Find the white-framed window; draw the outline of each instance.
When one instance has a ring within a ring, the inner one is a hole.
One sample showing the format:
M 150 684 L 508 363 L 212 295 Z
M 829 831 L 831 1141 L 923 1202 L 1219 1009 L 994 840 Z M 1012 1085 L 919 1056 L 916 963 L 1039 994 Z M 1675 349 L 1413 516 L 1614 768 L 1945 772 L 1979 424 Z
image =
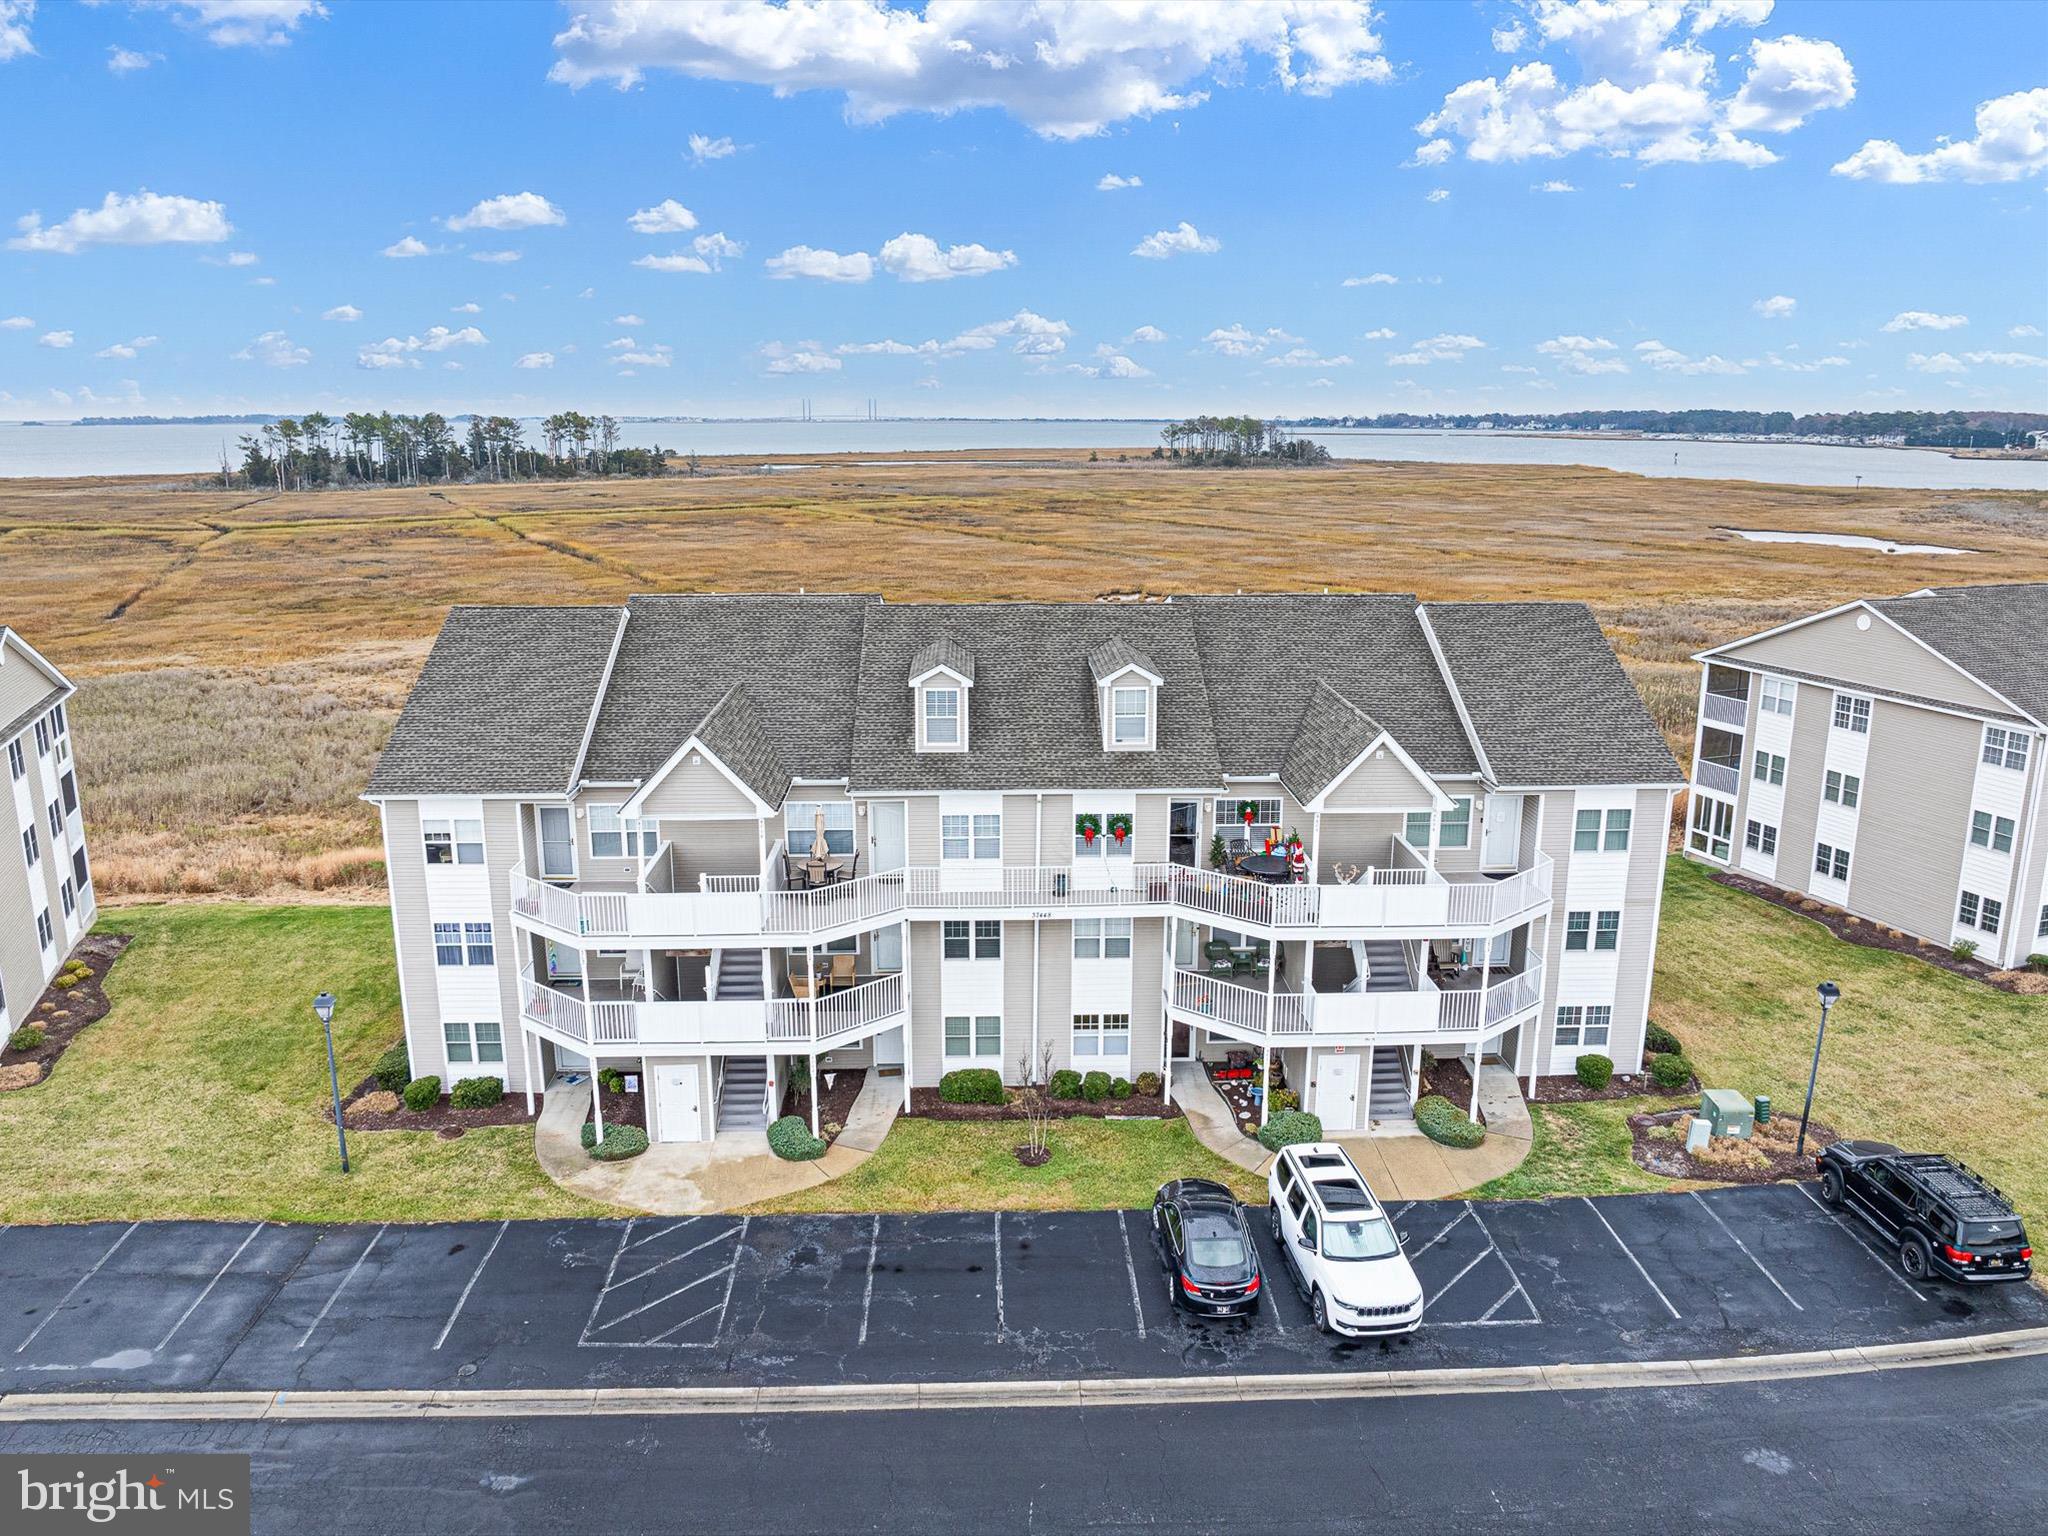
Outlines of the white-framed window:
M 22 738 L 18 736 L 8 742 L 7 751 L 11 778 L 18 781 L 25 776 L 25 758 L 22 748 Z
M 1612 951 L 1617 949 L 1621 915 L 1617 908 L 1597 911 L 1571 911 L 1567 913 L 1565 947 L 1567 951 Z
M 60 844 L 63 833 L 63 816 L 59 803 L 53 799 L 45 809 L 54 848 Z
M 1075 959 L 1112 959 L 1129 958 L 1132 952 L 1132 920 L 1128 918 L 1088 918 L 1075 920 L 1073 926 L 1073 955 Z
M 619 804 L 591 804 L 588 809 L 588 839 L 590 856 L 595 859 L 637 858 L 651 856 L 659 844 L 658 823 L 652 819 L 623 818 Z
M 36 923 L 40 947 L 45 950 L 51 948 L 54 940 L 53 927 L 49 912 L 45 908 L 37 913 Z
M 1608 1048 L 1611 1032 L 1611 1005 L 1560 1005 L 1557 1010 L 1553 1044 L 1560 1048 L 1595 1049 L 1603 1052 Z
M 1000 920 L 956 920 L 942 921 L 942 958 L 949 960 L 987 960 L 1000 959 L 1002 950 L 1002 925 Z
M 1745 846 L 1749 849 L 1768 856 L 1775 854 L 1777 842 L 1777 827 L 1750 818 L 1746 825 Z
M 1872 701 L 1869 697 L 1838 693 L 1834 699 L 1833 728 L 1859 734 L 1869 734 Z
M 944 1054 L 950 1058 L 1001 1058 L 1001 1016 L 976 1016 L 946 1016 L 944 1022 Z
M 1970 838 L 1971 845 L 2002 853 L 2011 853 L 2016 828 L 2013 819 L 1985 811 L 1973 811 Z
M 1786 758 L 1782 755 L 1759 750 L 1754 753 L 1753 776 L 1755 780 L 1773 785 L 1784 784 Z
M 51 738 L 47 717 L 34 721 L 34 730 L 38 756 L 47 756 L 50 750 Z
M 2048 938 L 2048 903 L 2044 903 L 2041 909 L 2037 923 L 2036 938 Z
M 90 884 L 89 869 L 85 850 L 81 847 L 73 849 L 72 856 L 73 878 L 76 889 L 82 894 L 86 892 Z
M 437 922 L 432 925 L 436 966 L 459 967 L 464 963 L 464 954 L 461 924 L 452 922 Z
M 1573 850 L 1577 852 L 1599 851 L 1603 813 L 1597 809 L 1582 809 L 1575 812 Z
M 973 814 L 947 814 L 942 817 L 941 857 L 947 860 L 999 860 L 1001 856 L 1001 818 L 999 813 L 977 813 Z
M 1440 813 L 1437 824 L 1440 835 L 1438 847 L 1442 849 L 1455 849 L 1469 846 L 1471 830 L 1472 801 L 1470 797 L 1458 797 L 1453 799 L 1451 808 Z M 1405 839 L 1417 849 L 1429 847 L 1431 812 L 1408 812 L 1404 832 Z
M 1280 799 L 1252 796 L 1230 797 L 1215 800 L 1215 830 L 1227 839 L 1248 837 L 1256 849 L 1268 835 L 1280 836 L 1283 811 Z M 1254 818 L 1248 828 L 1242 817 L 1242 806 L 1248 801 L 1255 807 Z
M 840 801 L 810 802 L 791 801 L 785 806 L 786 843 L 791 854 L 808 855 L 818 852 L 815 846 L 819 813 L 824 815 L 825 853 L 842 856 L 851 855 L 855 850 L 855 808 L 850 800 Z
M 1997 935 L 2002 923 L 2002 900 L 1964 890 L 1959 898 L 1958 921 L 1959 926 L 1976 928 L 1989 935 Z
M 427 819 L 421 823 L 426 862 L 429 866 L 464 865 L 482 865 L 484 861 L 483 826 L 481 820 L 463 819 Z
M 23 842 L 26 865 L 31 868 L 35 867 L 39 861 L 40 853 L 36 827 L 31 825 L 23 829 Z
M 1824 842 L 1817 842 L 1814 863 L 1814 874 L 1846 882 L 1849 876 L 1851 849 L 1844 847 L 1836 847 Z
M 1762 682 L 1760 708 L 1762 712 L 1790 716 L 1794 713 L 1797 685 L 1794 681 L 1766 677 Z
M 433 939 L 436 965 L 444 967 L 477 966 L 489 967 L 495 963 L 493 926 L 491 922 L 437 922 L 433 923 Z
M 450 1066 L 473 1064 L 501 1064 L 504 1060 L 501 1025 L 494 1022 L 463 1023 L 448 1022 L 443 1025 L 446 1059 Z
M 75 915 L 75 900 L 73 887 L 68 877 L 60 882 L 60 899 L 63 910 L 67 918 Z
M 1704 853 L 1717 860 L 1725 861 L 1731 856 L 1734 809 L 1732 803 L 1695 792 L 1689 845 L 1694 851 Z
M 68 723 L 64 705 L 60 703 L 52 707 L 49 715 L 55 735 L 60 742 L 68 733 Z
M 1142 747 L 1151 740 L 1151 690 L 1144 686 L 1119 687 L 1111 688 L 1111 742 L 1116 747 Z
M 1609 808 L 1606 813 L 1603 852 L 1625 852 L 1629 849 L 1632 826 L 1632 810 L 1625 808 Z
M 1133 858 L 1135 841 L 1135 816 L 1129 811 L 1112 812 L 1077 803 L 1073 850 L 1076 858 Z M 1096 830 L 1092 841 L 1080 829 L 1080 816 L 1094 816 Z M 1127 824 L 1125 837 L 1120 841 L 1113 834 L 1113 822 L 1117 819 Z
M 1994 726 L 1986 726 L 1982 749 L 1983 764 L 2022 772 L 2026 766 L 2029 743 L 2029 737 L 2021 730 Z
M 1078 1014 L 1073 1016 L 1072 1033 L 1072 1055 L 1075 1060 L 1107 1058 L 1126 1058 L 1130 1055 L 1131 1023 L 1130 1014 Z
M 924 743 L 928 748 L 957 748 L 962 743 L 962 691 L 957 687 L 927 686 L 923 691 L 922 725 Z
M 1857 808 L 1860 798 L 1860 776 L 1835 770 L 1826 770 L 1823 794 L 1826 801 L 1839 804 L 1846 809 Z
M 463 926 L 467 965 L 472 966 L 490 966 L 494 964 L 494 943 L 492 922 L 466 922 Z

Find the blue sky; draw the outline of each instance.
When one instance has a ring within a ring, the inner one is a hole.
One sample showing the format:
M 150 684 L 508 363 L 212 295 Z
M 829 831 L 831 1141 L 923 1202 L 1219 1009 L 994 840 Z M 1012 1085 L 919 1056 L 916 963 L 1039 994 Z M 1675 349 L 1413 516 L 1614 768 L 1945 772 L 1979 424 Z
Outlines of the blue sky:
M 1723 406 L 1796 409 L 2048 407 L 2048 5 L 1629 0 L 1346 3 L 876 6 L 860 0 L 678 6 L 361 3 L 357 0 L 0 0 L 0 382 L 0 418 L 286 409 L 601 410 L 638 414 L 842 413 L 1078 415 Z

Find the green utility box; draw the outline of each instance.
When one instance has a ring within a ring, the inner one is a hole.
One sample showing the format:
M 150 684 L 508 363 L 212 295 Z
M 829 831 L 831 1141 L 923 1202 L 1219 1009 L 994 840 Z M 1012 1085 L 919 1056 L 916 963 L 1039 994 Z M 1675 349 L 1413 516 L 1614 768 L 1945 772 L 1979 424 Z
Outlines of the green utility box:
M 1771 1098 L 1767 1095 L 1757 1095 L 1754 1100 L 1755 1125 L 1764 1127 L 1770 1123 L 1771 1113 Z
M 1739 1092 L 1726 1089 L 1709 1089 L 1702 1092 L 1699 1115 L 1708 1122 L 1713 1136 L 1749 1139 L 1753 1129 L 1753 1109 L 1751 1103 Z

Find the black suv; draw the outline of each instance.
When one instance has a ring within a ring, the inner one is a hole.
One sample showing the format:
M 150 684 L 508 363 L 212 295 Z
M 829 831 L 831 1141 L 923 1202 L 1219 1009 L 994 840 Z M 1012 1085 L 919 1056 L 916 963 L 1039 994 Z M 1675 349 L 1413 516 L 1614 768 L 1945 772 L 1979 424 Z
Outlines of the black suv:
M 2031 1250 L 2021 1221 L 2004 1195 L 1960 1162 L 1941 1154 L 1907 1153 L 1886 1143 L 1845 1140 L 1826 1147 L 1816 1158 L 1822 1199 L 1830 1205 L 1847 1205 L 1892 1242 L 1901 1270 L 1914 1280 L 1940 1276 L 1969 1284 L 2027 1279 L 2031 1272 Z

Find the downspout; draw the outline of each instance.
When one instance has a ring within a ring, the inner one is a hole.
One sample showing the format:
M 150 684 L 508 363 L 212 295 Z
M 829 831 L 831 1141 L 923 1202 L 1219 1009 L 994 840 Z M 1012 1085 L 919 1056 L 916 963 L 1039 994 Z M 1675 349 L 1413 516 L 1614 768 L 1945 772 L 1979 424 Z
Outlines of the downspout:
M 2033 942 L 2039 922 L 2038 912 L 2030 913 L 2018 909 L 2025 896 L 2034 853 L 2034 835 L 2039 818 L 2043 781 L 2048 778 L 2048 763 L 2043 760 L 2044 750 L 2048 750 L 2048 734 L 2037 734 L 2032 737 L 2033 780 L 2028 794 L 2014 884 L 2010 892 L 2007 909 L 2016 919 L 2007 923 L 2005 942 L 2009 947 L 2004 956 L 2007 966 L 2015 966 L 2025 958 L 2025 948 Z M 2041 904 L 2048 907 L 2048 874 L 2044 874 L 2040 897 Z
M 1027 1065 L 1027 1081 L 1035 1083 L 1040 1059 L 1039 981 L 1041 966 L 1041 921 L 1034 916 L 1032 931 L 1032 951 L 1030 1056 Z M 1042 824 L 1043 820 L 1043 791 L 1035 791 L 1034 796 L 1034 883 L 1043 864 Z

